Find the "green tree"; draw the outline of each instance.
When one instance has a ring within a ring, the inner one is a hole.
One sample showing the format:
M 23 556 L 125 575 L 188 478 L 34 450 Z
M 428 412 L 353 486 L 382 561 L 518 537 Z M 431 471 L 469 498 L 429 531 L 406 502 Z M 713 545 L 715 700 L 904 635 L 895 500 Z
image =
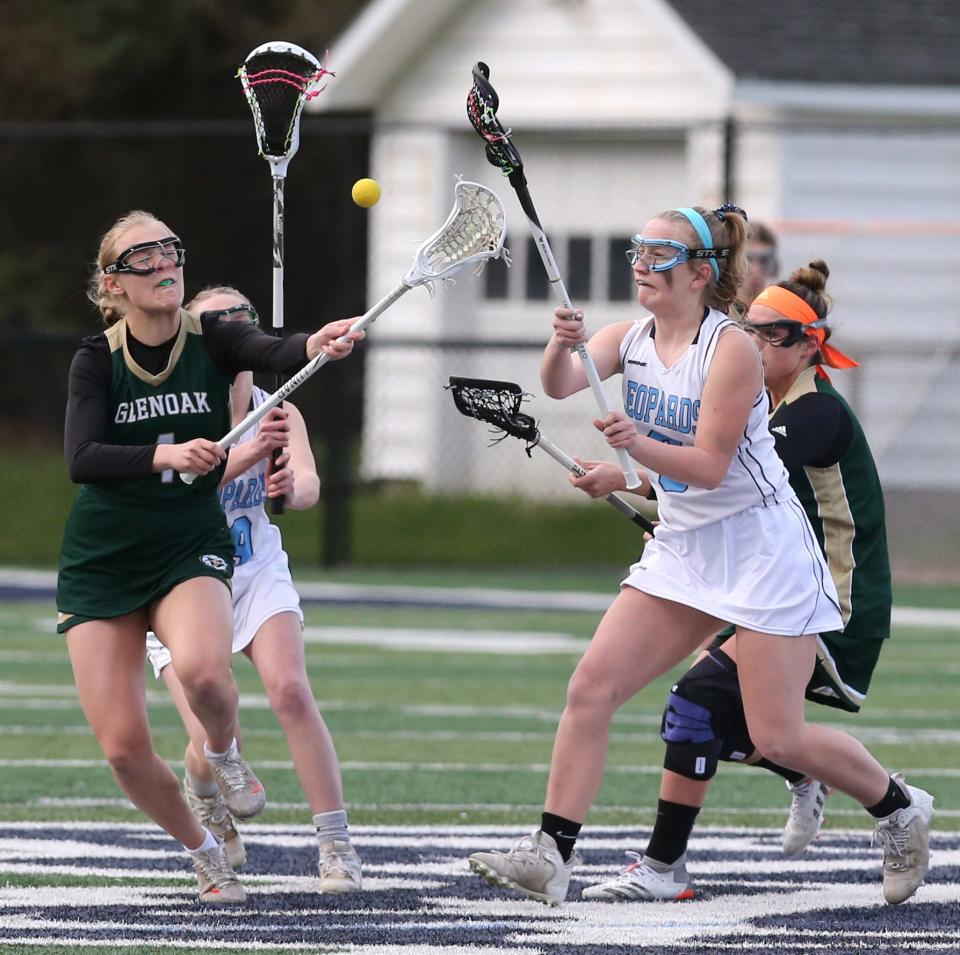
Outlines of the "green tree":
M 4 0 L 0 5 L 0 116 L 4 121 L 219 118 L 238 115 L 242 106 L 233 77 L 247 52 L 270 39 L 286 39 L 320 55 L 362 6 L 364 0 L 175 0 L 152 6 L 120 0 Z

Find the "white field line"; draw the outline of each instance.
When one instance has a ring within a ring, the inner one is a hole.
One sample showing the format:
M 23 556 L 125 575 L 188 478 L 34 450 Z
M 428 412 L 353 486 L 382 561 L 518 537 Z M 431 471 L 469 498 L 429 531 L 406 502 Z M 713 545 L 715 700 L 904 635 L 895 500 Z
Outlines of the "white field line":
M 319 627 L 309 626 L 304 629 L 305 640 L 308 644 L 370 646 L 393 650 L 409 650 L 465 654 L 536 655 L 546 653 L 581 654 L 589 644 L 589 640 L 562 633 L 534 631 L 505 631 L 450 629 L 329 626 Z
M 448 705 L 394 706 L 383 703 L 359 703 L 347 700 L 317 700 L 321 712 L 384 712 L 436 718 L 450 717 L 536 720 L 555 726 L 560 717 L 559 711 L 532 707 L 504 706 L 452 706 Z M 841 729 L 865 743 L 882 744 L 894 746 L 914 746 L 919 743 L 928 743 L 954 745 L 960 744 L 960 730 L 948 729 L 903 728 L 863 724 L 833 724 L 825 720 L 815 719 L 816 724 Z M 65 709 L 71 706 L 64 700 L 30 699 L 27 693 L 31 684 L 20 684 L 19 689 L 26 698 L 0 700 L 0 709 Z M 615 717 L 612 739 L 619 739 L 617 725 L 660 727 L 661 716 L 638 713 L 621 713 Z M 240 695 L 240 709 L 271 709 L 266 696 Z M 147 693 L 147 701 L 153 706 L 173 707 L 173 703 L 167 693 Z M 653 730 L 650 734 L 634 733 L 631 742 L 658 742 L 661 734 Z M 471 737 L 468 729 L 461 732 L 450 731 L 450 739 Z M 416 731 L 407 729 L 408 739 L 424 738 Z M 389 738 L 390 731 L 373 734 L 379 738 Z M 491 735 L 490 739 L 505 739 L 510 738 Z M 536 735 L 525 738 L 540 739 Z M 5 686 L 0 683 L 0 693 Z
M 445 803 L 437 802 L 391 803 L 386 802 L 364 803 L 349 801 L 347 808 L 354 811 L 412 812 L 457 811 L 465 814 L 472 812 L 523 812 L 540 813 L 543 804 L 503 803 Z M 44 808 L 114 808 L 138 811 L 129 801 L 121 797 L 40 797 L 18 802 L 17 806 Z M 702 811 L 712 815 L 743 816 L 756 815 L 778 817 L 784 816 L 788 808 L 754 807 L 708 807 Z M 635 805 L 612 805 L 596 804 L 595 810 L 637 815 L 651 811 Z M 269 809 L 308 812 L 310 807 L 306 802 L 280 802 L 268 800 Z M 830 807 L 829 816 L 834 817 L 847 817 L 867 820 L 861 810 Z M 936 818 L 960 818 L 960 810 L 936 810 Z M 34 828 L 38 823 L 5 823 L 0 823 L 5 829 L 16 824 Z M 351 823 L 351 832 L 358 828 Z M 615 827 L 604 824 L 605 829 Z M 244 833 L 249 828 L 244 824 Z M 515 826 L 510 831 L 515 833 Z
M 600 593 L 562 591 L 533 591 L 497 588 L 456 588 L 386 585 L 344 584 L 317 582 L 299 582 L 298 589 L 305 601 L 383 605 L 482 608 L 511 610 L 604 612 L 615 597 L 617 580 L 611 578 L 610 592 Z M 893 607 L 892 625 L 935 628 L 960 629 L 960 610 L 910 607 Z M 1 568 L 0 585 L 22 588 L 26 597 L 31 590 L 47 596 L 56 587 L 56 572 L 15 568 Z M 52 616 L 47 625 L 52 629 Z
M 560 715 L 560 709 L 511 705 L 505 706 L 481 706 L 444 704 L 396 705 L 382 702 L 318 699 L 318 706 L 322 712 L 386 712 L 412 716 L 438 718 L 511 718 L 536 720 L 556 725 Z M 18 699 L 0 699 L 0 708 L 65 708 L 71 705 L 79 707 L 75 688 L 70 686 L 0 682 L 0 694 Z M 867 742 L 911 745 L 921 742 L 960 744 L 960 730 L 883 727 L 843 724 L 836 726 Z M 618 713 L 613 725 L 639 725 L 660 727 L 661 715 L 657 713 Z M 240 709 L 270 709 L 270 703 L 264 694 L 241 694 Z M 146 693 L 149 705 L 173 707 L 168 693 L 159 690 Z M 929 717 L 952 718 L 955 714 L 930 710 Z M 918 720 L 924 711 L 915 709 L 910 713 Z M 817 724 L 831 726 L 827 720 L 816 719 Z M 894 719 L 897 711 L 885 711 Z M 75 697 L 71 702 L 57 698 Z M 871 714 L 874 719 L 881 715 L 878 711 Z
M 131 859 L 131 848 L 112 845 L 99 847 L 68 843 L 63 850 L 56 850 L 56 862 L 35 862 L 36 856 L 50 858 L 51 840 L 0 840 L 0 871 L 12 875 L 60 873 L 64 875 L 85 876 L 95 873 L 106 877 L 165 881 L 176 880 L 177 873 L 146 866 L 142 868 L 83 864 L 62 864 L 67 859 L 116 859 L 119 854 Z M 751 858 L 740 860 L 726 859 L 715 861 L 697 858 L 697 876 L 731 877 L 755 874 L 759 862 L 764 872 L 776 876 L 810 873 L 815 879 L 825 873 L 864 872 L 877 870 L 879 851 L 869 852 L 869 835 L 865 831 L 858 834 L 864 850 L 852 850 L 848 846 L 831 857 L 821 852 L 797 859 L 784 859 L 779 846 L 771 844 L 762 861 L 756 858 L 758 846 L 750 845 Z M 506 851 L 517 836 L 515 831 L 512 837 L 462 837 L 438 842 L 435 838 L 423 837 L 412 844 L 407 840 L 394 846 L 415 849 L 427 844 L 448 850 L 452 853 L 438 861 L 417 860 L 405 862 L 364 863 L 364 877 L 399 877 L 410 880 L 456 876 L 464 869 L 464 856 L 479 846 Z M 244 873 L 243 881 L 249 885 L 286 885 L 293 881 L 302 882 L 304 876 Z M 315 844 L 317 838 L 313 835 L 298 839 L 274 837 L 262 840 L 262 844 L 277 849 L 308 849 Z M 585 853 L 629 848 L 622 839 L 584 839 L 581 848 Z M 152 850 L 141 850 L 136 859 L 183 858 L 182 850 L 159 848 Z M 937 866 L 951 867 L 960 862 L 960 849 L 945 849 L 937 852 Z M 578 865 L 578 872 L 599 875 L 618 870 L 619 865 Z M 721 851 L 742 851 L 746 846 L 742 839 L 721 847 Z M 356 838 L 358 852 L 364 848 L 364 840 Z M 374 839 L 369 845 L 385 845 L 381 839 Z M 18 856 L 32 858 L 29 862 L 17 861 Z M 691 842 L 690 851 L 696 855 L 697 847 Z
M 415 848 L 427 841 L 446 837 L 463 840 L 461 848 L 468 848 L 474 845 L 478 836 L 485 839 L 503 837 L 497 843 L 508 846 L 517 835 L 516 824 L 488 823 L 459 824 L 350 824 L 351 835 L 372 845 L 384 845 Z M 705 829 L 695 829 L 690 841 L 691 849 L 701 851 L 743 847 L 743 839 L 752 838 L 751 851 L 759 851 L 764 841 L 779 846 L 782 829 L 751 825 L 712 825 Z M 90 821 L 14 821 L 1 823 L 4 830 L 33 832 L 44 829 L 60 833 L 66 826 L 72 832 L 122 832 L 135 835 L 145 840 L 169 841 L 170 837 L 152 823 L 143 820 L 136 822 Z M 243 833 L 269 840 L 284 835 L 300 840 L 297 844 L 307 847 L 314 844 L 316 836 L 309 824 L 293 825 L 286 823 L 243 822 Z M 593 826 L 598 832 L 615 834 L 590 839 L 590 845 L 615 849 L 622 845 L 621 834 L 647 833 L 650 828 L 629 824 L 604 824 Z M 864 830 L 856 828 L 832 828 L 823 832 L 832 839 L 861 840 Z M 813 860 L 805 854 L 791 861 L 800 862 Z M 863 810 L 855 810 L 850 813 L 862 817 Z M 818 852 L 822 845 L 818 840 L 813 846 Z M 960 852 L 960 847 L 948 851 Z M 756 810 L 772 812 L 782 810 Z
M 363 730 L 339 729 L 336 734 L 337 740 L 409 740 L 431 742 L 449 742 L 466 740 L 481 743 L 551 743 L 555 737 L 555 732 L 472 730 L 466 727 L 461 730 Z M 858 725 L 854 727 L 844 725 L 843 729 L 865 740 L 888 743 L 945 742 L 940 734 L 956 732 L 948 730 L 919 730 L 915 731 Z M 92 736 L 88 724 L 0 724 L 0 736 Z M 622 732 L 613 731 L 609 735 L 610 743 L 629 744 L 645 744 L 662 742 L 659 734 Z M 258 728 L 252 729 L 245 727 L 243 733 L 245 739 L 285 739 L 282 729 Z M 181 726 L 151 727 L 152 736 L 182 736 L 184 731 Z
M 477 773 L 501 774 L 506 773 L 525 773 L 546 774 L 550 768 L 548 763 L 423 762 L 395 761 L 346 761 L 339 762 L 342 770 L 365 772 L 371 771 Z M 105 759 L 0 758 L 0 768 L 99 769 L 108 769 L 109 765 Z M 606 767 L 605 773 L 619 775 L 658 775 L 662 773 L 662 765 L 611 765 Z M 941 778 L 960 778 L 960 768 L 903 768 L 903 774 Z M 255 760 L 257 769 L 292 772 L 295 768 L 291 760 Z M 167 764 L 178 769 L 183 767 L 183 760 L 169 760 Z
M 412 716 L 451 718 L 502 717 L 549 722 L 555 726 L 560 716 L 560 710 L 540 707 L 507 706 L 485 707 L 443 704 L 407 705 L 396 706 L 381 702 L 371 703 L 348 700 L 317 699 L 318 705 L 323 712 L 389 712 Z M 80 708 L 75 689 L 57 685 L 52 687 L 50 695 L 46 695 L 46 685 L 0 682 L 0 709 L 32 710 L 37 709 L 60 710 Z M 956 711 L 914 708 L 902 711 L 890 708 L 867 709 L 862 718 L 866 720 L 917 721 L 955 721 Z M 661 726 L 660 710 L 648 713 L 617 713 L 614 724 Z M 270 709 L 270 703 L 264 694 L 240 694 L 240 709 Z M 147 691 L 147 702 L 153 707 L 174 707 L 168 693 L 161 691 Z M 840 728 L 853 733 L 858 727 L 845 724 Z M 903 734 L 912 739 L 915 731 L 904 727 Z M 881 732 L 897 732 L 885 727 L 876 727 Z
M 744 950 L 748 943 L 776 953 L 785 930 L 803 941 L 782 947 L 805 955 L 821 950 L 837 951 L 886 946 L 891 950 L 956 951 L 956 939 L 928 919 L 929 927 L 915 923 L 893 930 L 857 931 L 855 939 L 842 931 L 842 908 L 869 909 L 880 905 L 874 873 L 879 871 L 879 850 L 867 850 L 865 832 L 843 832 L 865 846 L 854 858 L 838 844 L 820 856 L 819 847 L 800 859 L 777 859 L 779 830 L 735 829 L 695 833 L 690 850 L 714 849 L 723 852 L 760 848 L 766 858 L 713 860 L 703 865 L 704 885 L 725 886 L 762 872 L 772 877 L 762 885 L 782 891 L 724 895 L 679 906 L 635 906 L 571 901 L 559 911 L 508 898 L 464 898 L 433 892 L 435 879 L 459 878 L 464 870 L 463 852 L 493 842 L 507 846 L 516 831 L 511 827 L 355 827 L 357 845 L 394 845 L 414 850 L 446 836 L 439 848 L 451 851 L 422 865 L 413 860 L 373 866 L 372 891 L 409 886 L 427 890 L 428 907 L 395 909 L 411 918 L 387 921 L 395 955 L 426 955 L 423 944 L 401 946 L 400 941 L 417 942 L 427 932 L 454 932 L 465 919 L 506 931 L 505 943 L 532 953 L 575 952 L 583 946 L 608 946 L 621 951 L 626 940 L 637 939 L 652 952 L 663 945 L 682 946 L 709 934 L 711 950 Z M 70 918 L 57 911 L 67 902 L 91 908 L 133 903 L 153 911 L 149 924 L 161 932 L 175 929 L 201 950 L 214 930 L 219 946 L 241 951 L 251 948 L 237 930 L 264 931 L 279 928 L 292 912 L 265 912 L 255 919 L 246 911 L 219 914 L 216 928 L 199 919 L 184 923 L 182 910 L 187 889 L 170 886 L 86 886 L 13 887 L 17 896 L 0 905 L 15 909 L 34 902 L 35 911 L 1 919 L 17 936 L 4 942 L 25 948 L 40 943 L 34 932 L 67 940 L 89 932 L 98 919 Z M 256 896 L 293 890 L 308 891 L 311 881 L 297 876 L 245 876 Z M 377 912 L 355 904 L 327 915 L 324 925 L 348 938 L 359 916 L 367 926 Z M 955 906 L 960 900 L 960 886 L 935 882 L 924 887 L 911 909 L 919 916 L 918 905 Z M 837 924 L 811 923 L 811 928 L 756 924 L 763 918 L 790 917 L 836 911 Z M 609 829 L 584 842 L 596 848 L 621 848 L 626 830 Z M 141 874 L 128 868 L 76 868 L 86 877 L 129 879 Z M 844 885 L 842 891 L 820 874 L 871 872 L 870 883 Z M 310 846 L 314 836 L 306 825 L 283 841 L 288 845 Z M 492 952 L 474 945 L 436 946 L 437 954 Z M 950 867 L 960 863 L 960 848 L 943 848 L 937 861 Z M 274 841 L 282 830 L 260 824 L 244 828 Z M 71 869 L 45 864 L 42 857 L 22 866 L 56 870 L 42 874 L 67 874 Z M 62 860 L 61 846 L 53 839 L 45 840 L 48 859 Z M 167 871 L 160 880 L 151 870 L 142 881 L 190 882 Z M 349 951 L 385 955 L 383 945 L 358 945 Z M 585 872 L 598 875 L 614 867 L 588 865 Z M 145 920 L 134 921 L 130 934 L 140 937 Z M 143 834 L 152 830 L 142 825 L 129 828 Z M 65 824 L 48 824 L 51 831 L 61 832 Z M 759 840 L 744 839 L 748 831 L 764 837 Z M 42 910 L 50 910 L 50 920 L 41 917 Z M 180 906 L 170 898 L 179 892 Z

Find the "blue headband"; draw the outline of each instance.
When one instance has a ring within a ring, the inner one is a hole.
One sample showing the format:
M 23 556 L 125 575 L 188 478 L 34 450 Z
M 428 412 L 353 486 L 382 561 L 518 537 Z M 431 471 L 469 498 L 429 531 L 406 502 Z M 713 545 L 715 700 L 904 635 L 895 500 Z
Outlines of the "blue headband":
M 705 249 L 714 249 L 712 236 L 710 231 L 703 216 L 693 208 L 677 208 L 672 211 L 678 212 L 685 216 L 694 228 L 698 235 Z M 719 280 L 720 276 L 720 271 L 716 259 L 710 259 L 710 264 L 713 270 L 715 280 Z

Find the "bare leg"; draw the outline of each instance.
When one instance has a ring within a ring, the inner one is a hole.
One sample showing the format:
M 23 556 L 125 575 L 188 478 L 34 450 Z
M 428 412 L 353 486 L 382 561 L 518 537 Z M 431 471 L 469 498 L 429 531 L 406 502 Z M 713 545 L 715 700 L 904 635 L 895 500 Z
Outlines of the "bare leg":
M 190 709 L 203 727 L 208 747 L 214 752 L 226 752 L 232 744 L 237 718 L 238 692 L 231 670 L 233 617 L 230 593 L 221 581 L 208 577 L 197 577 L 177 585 L 152 608 L 152 629 L 171 652 L 173 668 L 181 684 Z
M 330 733 L 318 710 L 307 676 L 301 627 L 297 615 L 290 611 L 272 616 L 263 624 L 246 650 L 258 671 L 272 708 L 285 734 L 298 777 L 314 814 L 343 808 L 342 782 L 335 747 Z
M 117 783 L 133 804 L 189 849 L 202 845 L 206 834 L 193 817 L 181 794 L 176 776 L 155 752 L 149 728 L 145 695 L 145 650 L 144 635 L 147 628 L 146 613 L 139 612 L 114 619 L 91 621 L 74 626 L 65 635 L 83 711 L 111 767 Z
M 619 707 L 647 684 L 680 662 L 717 628 L 718 620 L 691 608 L 650 596 L 625 586 L 605 614 L 590 645 L 573 674 L 568 687 L 567 702 L 556 734 L 544 810 L 571 820 L 582 822 L 599 789 L 605 764 L 610 720 Z
M 208 763 L 203 753 L 203 747 L 206 740 L 206 731 L 191 709 L 182 685 L 172 665 L 167 665 L 162 671 L 162 677 L 169 691 L 189 736 L 184 758 L 186 768 L 193 780 L 205 786 L 215 785 Z M 234 733 L 239 743 L 240 737 L 240 726 L 236 723 Z
M 844 792 L 866 806 L 876 805 L 887 794 L 890 776 L 859 741 L 844 732 L 805 722 L 804 691 L 814 665 L 816 649 L 815 635 L 793 638 L 739 630 L 736 636 L 738 672 L 750 736 L 759 752 L 772 762 L 794 769 Z

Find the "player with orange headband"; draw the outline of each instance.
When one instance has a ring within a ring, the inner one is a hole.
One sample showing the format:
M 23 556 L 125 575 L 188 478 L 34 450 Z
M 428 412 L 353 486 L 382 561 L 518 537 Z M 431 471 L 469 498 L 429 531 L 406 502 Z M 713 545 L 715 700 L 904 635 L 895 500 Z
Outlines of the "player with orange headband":
M 790 347 L 806 336 L 816 342 L 822 357 L 817 364 L 818 373 L 824 378 L 828 378 L 822 367 L 823 363 L 838 370 L 857 367 L 858 363 L 827 343 L 831 331 L 827 326 L 826 311 L 822 316 L 802 296 L 788 287 L 788 283 L 782 283 L 764 289 L 755 299 L 749 313 L 762 319 L 759 323 L 748 318 L 742 323 L 750 333 L 759 334 L 758 329 L 763 328 L 763 340 L 778 347 Z M 820 271 L 819 266 L 826 263 L 811 263 L 811 270 Z M 795 279 L 789 284 L 797 284 Z
M 856 416 L 828 379 L 822 365 L 844 370 L 859 364 L 826 342 L 832 332 L 826 323 L 830 302 L 824 290 L 829 268 L 817 260 L 791 274 L 788 280 L 760 291 L 741 324 L 758 343 L 772 410 L 769 427 L 791 483 L 822 547 L 840 599 L 844 630 L 822 633 L 817 639 L 817 661 L 806 691 L 807 699 L 856 713 L 862 705 L 884 640 L 890 636 L 891 589 L 882 490 L 872 454 Z M 664 715 L 663 735 L 667 744 L 656 823 L 645 854 L 627 853 L 637 860 L 617 877 L 584 890 L 584 898 L 639 901 L 691 898 L 696 894 L 686 868 L 686 846 L 719 760 L 758 765 L 783 777 L 793 800 L 783 839 L 783 852 L 790 857 L 800 854 L 820 832 L 828 786 L 761 757 L 749 736 L 737 674 L 735 640 L 731 628 L 723 632 L 672 689 Z M 890 853 L 887 865 L 898 865 L 901 857 Z

